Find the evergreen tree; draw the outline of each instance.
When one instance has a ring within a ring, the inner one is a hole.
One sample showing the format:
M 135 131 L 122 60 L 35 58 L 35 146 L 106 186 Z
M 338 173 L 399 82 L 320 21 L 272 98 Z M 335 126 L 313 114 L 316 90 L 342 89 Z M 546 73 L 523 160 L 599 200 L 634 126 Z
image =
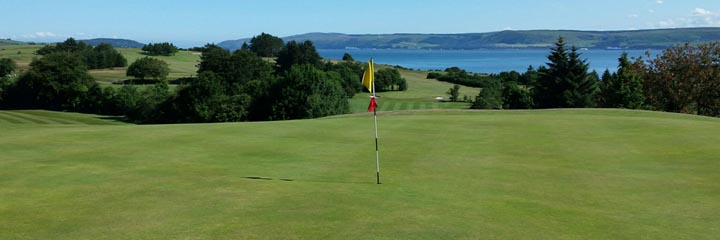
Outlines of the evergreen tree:
M 607 72 L 608 76 L 604 73 L 603 80 L 603 86 L 602 90 L 603 102 L 603 107 L 638 109 L 643 107 L 645 98 L 644 96 L 643 81 L 641 76 L 630 61 L 627 53 L 623 53 L 618 60 L 619 64 L 617 73 L 612 75 Z
M 535 102 L 539 108 L 557 108 L 572 107 L 577 108 L 590 107 L 594 107 L 594 98 L 597 91 L 597 82 L 590 78 L 588 72 L 588 65 L 585 60 L 581 60 L 577 48 L 573 47 L 568 53 L 564 40 L 560 37 L 548 57 L 549 62 L 547 69 L 541 69 L 539 78 L 534 88 L 535 94 Z

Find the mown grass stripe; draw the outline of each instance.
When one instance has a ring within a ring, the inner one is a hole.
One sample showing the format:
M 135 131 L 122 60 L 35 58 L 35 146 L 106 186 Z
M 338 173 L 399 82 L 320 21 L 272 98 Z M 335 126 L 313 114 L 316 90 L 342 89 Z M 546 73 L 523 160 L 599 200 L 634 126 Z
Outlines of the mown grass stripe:
M 24 114 L 30 116 L 34 117 L 38 119 L 42 119 L 47 121 L 51 123 L 64 124 L 64 125 L 77 124 L 87 125 L 87 123 L 82 122 L 65 118 L 61 118 L 61 116 L 56 116 L 58 115 L 53 116 L 52 114 L 48 114 L 48 112 L 36 111 L 17 111 L 16 113 Z
M 23 121 L 11 116 L 10 116 L 4 112 L 0 112 L 0 122 L 2 122 L 14 124 L 21 124 L 25 123 Z
M 412 109 L 421 109 L 422 102 L 414 102 L 412 105 Z
M 34 116 L 17 112 L 9 111 L 6 112 L 6 114 L 11 115 L 19 119 L 25 120 L 25 121 L 29 123 L 42 124 L 48 124 L 52 123 Z
M 433 109 L 433 103 L 429 102 L 425 102 L 423 108 L 424 109 Z
M 406 102 L 404 102 L 400 104 L 397 110 L 407 110 L 408 108 L 408 103 Z

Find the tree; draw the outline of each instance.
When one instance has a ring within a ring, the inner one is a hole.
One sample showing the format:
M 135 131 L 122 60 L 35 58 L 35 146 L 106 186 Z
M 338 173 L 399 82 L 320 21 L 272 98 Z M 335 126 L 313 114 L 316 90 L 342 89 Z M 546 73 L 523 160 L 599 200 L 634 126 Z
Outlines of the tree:
M 125 75 L 134 77 L 144 81 L 146 77 L 152 78 L 157 81 L 161 81 L 165 79 L 169 73 L 169 68 L 167 63 L 162 60 L 154 58 L 149 57 L 145 57 L 137 60 L 130 65 L 127 70 Z
M 290 69 L 286 75 L 281 81 L 278 86 L 278 91 L 272 107 L 274 115 L 272 119 L 278 120 L 285 119 L 299 119 L 323 117 L 331 115 L 342 114 L 349 112 L 349 106 L 346 95 L 341 86 L 340 81 L 334 74 L 328 74 L 318 69 L 311 65 L 297 65 Z
M 502 93 L 503 109 L 531 109 L 534 105 L 531 93 L 527 88 L 517 84 L 516 82 L 505 82 L 503 88 Z
M 450 95 L 449 99 L 451 102 L 455 102 L 458 101 L 460 93 L 459 91 L 460 89 L 460 85 L 455 84 L 454 86 L 447 91 L 447 94 Z
M 179 51 L 179 49 L 171 43 L 165 42 L 161 43 L 156 43 L 158 44 L 150 43 L 145 45 L 142 49 L 146 55 L 156 56 L 161 55 L 165 56 L 169 56 L 173 55 Z
M 619 64 L 617 73 L 611 75 L 607 69 L 603 76 L 603 85 L 601 94 L 603 97 L 603 106 L 613 108 L 621 108 L 638 109 L 643 107 L 645 98 L 644 96 L 643 81 L 641 74 L 642 69 L 638 68 L 636 64 L 631 63 L 627 53 L 623 53 L 618 60 Z
M 209 71 L 217 73 L 225 72 L 229 66 L 226 65 L 232 55 L 229 51 L 214 44 L 206 44 L 203 53 L 202 51 L 201 59 L 198 70 L 198 73 L 206 72 Z
M 30 69 L 21 76 L 12 88 L 11 99 L 8 99 L 13 106 L 25 108 L 37 108 L 59 110 L 77 110 L 84 94 L 90 89 L 92 85 L 96 84 L 94 80 L 89 74 L 87 69 L 78 55 L 66 52 L 51 53 L 42 58 L 33 60 L 30 64 Z
M 535 94 L 535 104 L 541 108 L 557 108 L 572 107 L 581 108 L 594 106 L 595 95 L 597 92 L 597 82 L 590 78 L 588 72 L 588 65 L 585 60 L 581 60 L 577 48 L 573 46 L 569 52 L 567 51 L 564 40 L 560 37 L 548 57 L 549 63 L 547 63 L 548 67 L 539 71 L 540 76 L 534 88 Z
M 489 83 L 486 87 L 482 89 L 478 95 L 476 96 L 475 100 L 471 106 L 472 109 L 501 109 L 503 104 L 502 99 L 502 93 L 500 87 L 500 81 L 494 81 Z
M 344 53 L 344 54 L 342 58 L 343 61 L 348 61 L 353 62 L 355 61 L 353 57 L 348 53 Z
M 72 38 L 68 38 L 66 41 L 52 45 L 48 45 L 36 51 L 40 55 L 46 55 L 57 52 L 62 52 L 71 53 L 79 55 L 88 69 L 97 69 L 117 67 L 123 67 L 127 66 L 127 62 L 123 55 L 116 50 L 112 45 L 106 43 L 102 43 L 95 47 L 88 45 L 83 42 L 78 42 Z
M 2 102 L 3 98 L 3 96 L 6 90 L 5 89 L 9 88 L 11 84 L 10 79 L 7 77 L 13 72 L 14 72 L 17 66 L 15 62 L 11 59 L 7 58 L 2 58 L 4 59 L 0 59 L 0 103 Z
M 262 32 L 259 36 L 255 36 L 250 40 L 250 44 L 249 49 L 256 54 L 261 57 L 276 57 L 282 48 L 284 43 L 281 38 Z
M 17 65 L 14 60 L 7 58 L 3 58 L 1 59 L 0 60 L 0 78 L 6 77 L 16 70 L 17 66 Z
M 645 91 L 646 101 L 653 109 L 673 112 L 692 113 L 703 115 L 720 117 L 720 60 L 720 42 L 712 42 L 705 44 L 701 44 L 696 46 L 688 44 L 667 49 L 658 57 L 648 62 L 644 75 L 645 81 Z
M 354 62 L 349 62 L 345 61 L 337 64 L 333 64 L 329 68 L 331 72 L 337 72 L 340 76 L 342 86 L 345 91 L 347 96 L 350 98 L 363 89 L 361 82 L 363 71 L 362 67 L 358 64 Z
M 129 109 L 129 111 L 125 113 L 127 117 L 141 123 L 160 123 L 165 122 L 165 114 L 159 106 L 169 99 L 170 95 L 170 91 L 167 83 L 163 82 L 159 82 L 154 85 L 145 89 L 136 100 L 137 100 L 135 107 Z
M 287 71 L 294 65 L 304 65 L 302 64 L 310 65 L 317 68 L 321 68 L 322 66 L 321 58 L 316 49 L 311 41 L 307 41 L 300 43 L 294 41 L 290 41 L 282 48 L 278 54 L 276 61 L 278 72 L 283 73 Z
M 376 91 L 380 92 L 385 91 L 403 91 L 407 90 L 407 81 L 403 78 L 398 70 L 393 68 L 386 68 L 378 70 L 375 74 L 375 85 Z

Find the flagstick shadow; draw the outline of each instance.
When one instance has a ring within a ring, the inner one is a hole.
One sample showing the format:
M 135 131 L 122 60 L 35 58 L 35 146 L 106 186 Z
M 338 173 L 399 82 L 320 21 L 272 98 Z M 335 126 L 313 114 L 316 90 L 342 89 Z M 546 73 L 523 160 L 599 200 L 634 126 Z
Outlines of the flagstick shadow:
M 267 177 L 249 176 L 244 177 L 244 178 L 252 180 L 269 181 L 274 181 L 295 182 L 300 182 L 321 183 L 326 183 L 347 184 L 377 184 L 374 182 L 361 182 L 341 181 L 323 180 L 301 179 L 278 178 L 276 179 Z

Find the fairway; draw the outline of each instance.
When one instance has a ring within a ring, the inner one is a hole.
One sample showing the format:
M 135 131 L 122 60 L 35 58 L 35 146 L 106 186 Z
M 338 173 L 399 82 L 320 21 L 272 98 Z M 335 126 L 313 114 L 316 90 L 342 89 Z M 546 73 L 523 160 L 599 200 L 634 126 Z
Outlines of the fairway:
M 0 111 L 0 239 L 444 239 L 714 239 L 720 236 L 720 119 L 655 112 L 595 109 L 591 110 L 473 111 L 448 110 L 383 112 L 378 117 L 383 185 L 376 185 L 372 116 L 366 113 L 310 120 L 212 124 L 143 125 L 88 125 L 92 123 L 117 124 L 99 116 L 38 111 Z

